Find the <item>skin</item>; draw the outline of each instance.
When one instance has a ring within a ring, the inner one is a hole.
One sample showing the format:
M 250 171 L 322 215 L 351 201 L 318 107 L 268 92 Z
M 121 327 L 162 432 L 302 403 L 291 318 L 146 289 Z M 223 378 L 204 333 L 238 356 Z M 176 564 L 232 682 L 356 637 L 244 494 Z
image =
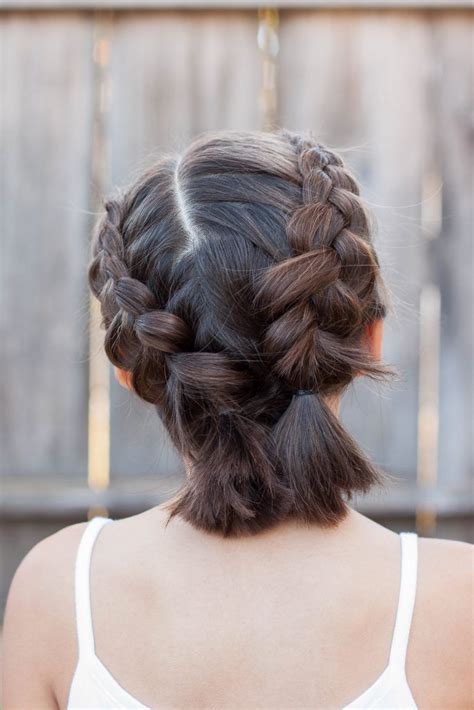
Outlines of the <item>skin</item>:
M 176 517 L 169 525 L 162 505 L 117 522 L 104 528 L 94 548 L 91 571 L 91 595 L 97 655 L 125 689 L 149 707 L 289 710 L 306 708 L 329 709 L 346 705 L 368 688 L 386 667 L 398 597 L 400 549 L 398 536 L 352 509 L 337 528 L 329 530 L 289 520 L 252 538 L 224 539 L 200 532 Z M 3 710 L 33 710 L 65 708 L 77 658 L 73 589 L 74 560 L 85 522 L 66 527 L 38 543 L 21 562 L 10 587 L 4 625 Z M 466 543 L 420 537 L 419 546 L 418 587 L 406 665 L 407 678 L 419 708 L 450 710 L 471 709 L 473 546 Z M 377 323 L 365 333 L 371 348 L 380 357 L 383 325 Z M 128 387 L 128 374 L 117 371 L 117 379 Z

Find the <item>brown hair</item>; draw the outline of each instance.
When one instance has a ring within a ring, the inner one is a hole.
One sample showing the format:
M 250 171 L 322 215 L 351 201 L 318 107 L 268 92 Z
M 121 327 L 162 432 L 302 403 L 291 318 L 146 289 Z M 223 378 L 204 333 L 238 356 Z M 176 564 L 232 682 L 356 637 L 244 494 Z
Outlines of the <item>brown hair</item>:
M 108 202 L 93 239 L 89 278 L 92 291 L 100 301 L 106 334 L 105 349 L 113 364 L 130 372 L 134 392 L 155 405 L 176 447 L 191 465 L 186 482 L 168 506 L 170 518 L 177 514 L 199 528 L 227 535 L 253 534 L 289 517 L 326 526 L 336 525 L 348 513 L 345 498 L 384 482 L 384 475 L 372 465 L 327 405 L 327 397 L 341 392 L 360 373 L 379 379 L 391 373 L 371 357 L 364 336 L 365 325 L 385 315 L 379 264 L 371 239 L 371 226 L 355 180 L 338 154 L 315 141 L 311 136 L 282 131 L 271 133 L 226 131 L 205 134 L 194 140 L 181 156 L 165 156 L 130 187 Z M 313 390 L 310 396 L 298 396 L 294 390 Z

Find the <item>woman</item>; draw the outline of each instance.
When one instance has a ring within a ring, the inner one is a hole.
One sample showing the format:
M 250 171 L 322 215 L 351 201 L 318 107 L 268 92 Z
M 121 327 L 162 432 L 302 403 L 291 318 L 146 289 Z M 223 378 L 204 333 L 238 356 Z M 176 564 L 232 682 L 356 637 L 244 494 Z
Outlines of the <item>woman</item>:
M 385 309 L 382 279 L 358 185 L 337 154 L 308 137 L 281 130 L 273 134 L 227 132 L 203 135 L 179 157 L 164 157 L 127 190 L 108 203 L 94 238 L 89 284 L 102 305 L 106 350 L 121 383 L 155 406 L 186 466 L 186 482 L 172 501 L 121 521 L 101 518 L 68 527 L 36 545 L 21 564 L 11 585 L 5 623 L 4 710 L 51 708 L 444 708 L 471 708 L 469 662 L 471 545 L 416 537 L 415 533 L 394 534 L 348 506 L 352 494 L 385 482 L 337 419 L 341 393 L 358 375 L 381 378 L 391 374 L 380 362 Z

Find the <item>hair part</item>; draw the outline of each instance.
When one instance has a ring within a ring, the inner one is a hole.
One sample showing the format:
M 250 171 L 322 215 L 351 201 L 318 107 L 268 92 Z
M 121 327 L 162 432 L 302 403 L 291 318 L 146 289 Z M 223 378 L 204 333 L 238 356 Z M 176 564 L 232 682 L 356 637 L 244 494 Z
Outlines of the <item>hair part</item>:
M 165 156 L 129 188 L 107 202 L 93 238 L 89 277 L 91 289 L 101 303 L 107 355 L 113 364 L 130 372 L 133 389 L 143 400 L 155 404 L 175 446 L 189 463 L 189 474 L 180 491 L 167 505 L 170 518 L 178 514 L 198 528 L 226 536 L 254 534 L 290 517 L 327 526 L 337 525 L 347 514 L 346 500 L 384 481 L 384 475 L 368 460 L 328 405 L 328 397 L 340 394 L 360 374 L 381 380 L 394 373 L 371 357 L 364 334 L 365 325 L 385 316 L 384 288 L 373 243 L 369 215 L 360 198 L 358 184 L 339 155 L 308 136 L 282 130 L 272 133 L 226 131 L 200 135 L 180 157 Z M 295 389 L 315 390 L 311 396 L 294 396 Z

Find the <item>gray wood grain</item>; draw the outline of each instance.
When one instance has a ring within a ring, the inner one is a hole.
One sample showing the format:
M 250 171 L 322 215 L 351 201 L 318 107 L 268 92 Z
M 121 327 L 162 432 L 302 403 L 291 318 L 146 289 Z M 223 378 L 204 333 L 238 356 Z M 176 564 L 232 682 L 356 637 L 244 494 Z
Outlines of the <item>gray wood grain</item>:
M 440 416 L 439 439 L 439 473 L 440 483 L 463 489 L 472 497 L 474 451 L 473 422 L 474 383 L 472 362 L 474 289 L 473 260 L 474 217 L 473 213 L 474 161 L 474 83 L 472 53 L 474 42 L 474 24 L 472 15 L 456 16 L 444 13 L 433 18 L 433 46 L 436 56 L 433 78 L 433 98 L 435 142 L 443 186 L 443 214 L 441 232 L 434 254 L 435 276 L 441 290 Z
M 468 12 L 294 11 L 281 12 L 281 48 L 279 61 L 280 125 L 316 131 L 323 141 L 344 152 L 363 183 L 364 192 L 380 221 L 376 241 L 397 312 L 387 320 L 385 358 L 400 368 L 403 379 L 379 398 L 374 385 L 357 383 L 346 399 L 343 415 L 350 429 L 377 461 L 400 476 L 412 479 L 416 472 L 419 305 L 420 287 L 434 274 L 442 289 L 443 309 L 440 398 L 440 476 L 458 485 L 469 485 L 472 468 L 472 444 L 469 430 L 471 354 L 469 329 L 465 327 L 472 291 L 470 258 L 454 260 L 452 254 L 471 254 L 472 205 L 469 193 L 472 134 L 470 107 L 472 22 Z M 90 219 L 90 161 L 93 94 L 91 16 L 68 12 L 2 14 L 2 118 L 3 286 L 1 322 L 6 377 L 2 377 L 2 470 L 10 473 L 86 474 L 87 296 L 85 276 Z M 260 63 L 256 41 L 256 13 L 229 10 L 225 12 L 135 12 L 115 14 L 111 42 L 110 99 L 105 120 L 109 153 L 110 184 L 123 184 L 154 157 L 171 148 L 180 149 L 196 132 L 215 127 L 257 128 Z M 153 409 L 131 397 L 112 382 L 112 476 L 167 474 L 181 467 Z M 421 187 L 436 131 L 444 185 L 443 235 L 437 248 L 434 269 L 420 231 Z
M 0 15 L 2 40 L 1 69 L 2 102 L 1 119 L 1 175 L 0 196 L 2 208 L 1 250 L 1 298 L 0 321 L 2 363 L 0 425 L 1 471 L 18 474 L 38 474 L 85 475 L 87 454 L 86 425 L 87 403 L 87 297 L 84 274 L 88 222 L 91 100 L 90 68 L 91 46 L 90 22 L 86 16 L 74 14 L 52 15 Z

